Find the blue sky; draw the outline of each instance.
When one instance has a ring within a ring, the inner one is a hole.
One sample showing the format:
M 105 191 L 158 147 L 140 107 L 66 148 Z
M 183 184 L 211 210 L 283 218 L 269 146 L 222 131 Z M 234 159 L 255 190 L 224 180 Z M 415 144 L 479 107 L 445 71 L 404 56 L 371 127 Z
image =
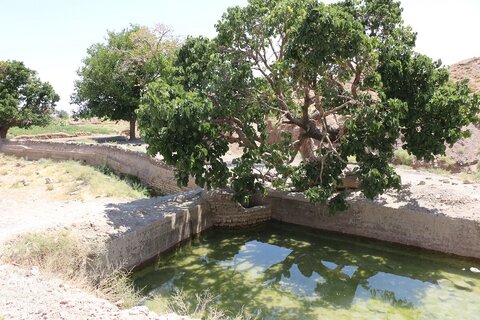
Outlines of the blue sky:
M 81 66 L 81 60 L 85 57 L 87 48 L 94 43 L 103 41 L 107 30 L 120 30 L 132 23 L 150 26 L 160 23 L 171 26 L 177 35 L 205 35 L 211 37 L 215 35 L 214 25 L 228 6 L 245 5 L 247 0 L 178 0 L 174 1 L 160 0 L 26 0 L 0 0 L 0 60 L 23 60 L 27 66 L 37 71 L 43 81 L 49 81 L 60 95 L 59 109 L 72 110 L 69 102 L 77 69 Z M 404 11 L 404 20 L 418 32 L 417 48 L 419 52 L 425 53 L 436 59 L 440 59 L 448 65 L 475 56 L 480 56 L 479 26 L 480 8 L 480 0 L 402 0 Z

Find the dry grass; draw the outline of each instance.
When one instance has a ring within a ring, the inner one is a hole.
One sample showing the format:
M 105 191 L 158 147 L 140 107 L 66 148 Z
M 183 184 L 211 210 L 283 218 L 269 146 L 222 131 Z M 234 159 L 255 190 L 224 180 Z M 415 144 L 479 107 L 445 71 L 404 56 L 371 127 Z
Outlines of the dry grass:
M 154 302 L 156 306 L 161 306 L 161 313 L 175 313 L 182 316 L 188 316 L 195 319 L 216 320 L 246 320 L 255 319 L 254 317 L 248 316 L 241 312 L 235 315 L 231 316 L 224 312 L 216 308 L 215 303 L 216 297 L 210 292 L 208 290 L 201 293 L 196 293 L 194 297 L 189 298 L 183 291 L 180 290 L 175 292 L 167 299 L 157 295 Z
M 82 165 L 76 161 L 54 162 L 50 160 L 28 161 L 21 159 L 0 154 L 0 192 L 7 193 L 11 199 L 23 199 L 26 194 L 50 200 L 79 200 L 84 201 L 96 198 L 103 197 L 126 199 L 137 199 L 146 197 L 146 191 L 137 185 L 131 185 L 112 174 L 107 175 L 92 167 Z
M 35 126 L 25 129 L 14 127 L 8 131 L 8 137 L 13 138 L 18 136 L 43 134 L 50 133 L 58 133 L 62 132 L 68 134 L 72 134 L 85 133 L 94 135 L 111 134 L 118 134 L 121 132 L 129 129 L 129 124 L 125 121 L 113 122 L 115 121 L 101 121 L 97 119 L 90 120 L 84 120 L 76 122 L 64 120 L 55 120 L 50 124 L 43 127 Z
M 2 250 L 2 258 L 4 262 L 28 268 L 37 267 L 44 272 L 60 276 L 64 280 L 96 295 L 128 308 L 138 303 L 140 297 L 128 277 L 129 273 L 118 267 L 107 266 L 104 261 L 105 253 L 104 246 L 99 243 L 85 243 L 78 237 L 67 231 L 51 231 L 44 233 L 29 233 L 21 235 L 5 244 Z

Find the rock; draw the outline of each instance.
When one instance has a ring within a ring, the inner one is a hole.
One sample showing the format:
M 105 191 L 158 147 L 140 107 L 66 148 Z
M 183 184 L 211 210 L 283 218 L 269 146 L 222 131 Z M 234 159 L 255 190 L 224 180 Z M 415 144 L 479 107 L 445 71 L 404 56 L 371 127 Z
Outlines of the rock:
M 33 266 L 30 271 L 30 274 L 34 276 L 36 276 L 40 274 L 40 271 L 38 267 L 37 266 Z
M 22 180 L 21 182 L 23 185 L 24 186 L 28 186 L 29 184 L 26 180 Z
M 455 288 L 468 291 L 472 291 L 472 286 L 468 283 L 462 280 L 457 280 L 453 281 L 453 285 L 454 283 Z
M 440 194 L 436 194 L 435 197 L 437 200 L 440 199 L 441 199 L 441 195 Z
M 53 179 L 47 177 L 45 180 L 45 183 L 48 184 L 52 184 L 53 183 Z
M 470 267 L 470 271 L 474 273 L 480 273 L 480 269 L 479 269 L 475 267 Z
M 446 279 L 439 279 L 438 281 L 437 279 L 437 284 L 443 287 L 452 287 L 453 285 L 453 284 L 450 280 Z
M 419 182 L 418 185 L 425 185 L 426 184 L 425 181 L 423 181 L 423 180 Z

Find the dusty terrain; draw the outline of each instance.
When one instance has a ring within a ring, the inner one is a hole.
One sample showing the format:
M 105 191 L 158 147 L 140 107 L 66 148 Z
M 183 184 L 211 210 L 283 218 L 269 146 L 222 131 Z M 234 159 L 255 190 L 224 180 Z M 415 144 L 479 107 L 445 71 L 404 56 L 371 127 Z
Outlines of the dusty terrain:
M 1 259 L 2 244 L 20 234 L 28 232 L 40 232 L 55 229 L 65 229 L 85 233 L 81 236 L 90 237 L 104 236 L 116 232 L 113 221 L 117 218 L 127 225 L 132 225 L 137 217 L 133 214 L 126 220 L 126 211 L 116 209 L 124 204 L 133 201 L 143 201 L 131 196 L 114 197 L 92 190 L 92 183 L 100 182 L 99 187 L 118 186 L 118 181 L 109 181 L 108 177 L 100 177 L 90 168 L 80 168 L 85 170 L 81 176 L 64 172 L 65 163 L 29 162 L 0 155 L 1 164 L 0 191 L 4 196 L 0 200 L 0 319 L 67 319 L 182 319 L 175 315 L 159 316 L 141 307 L 125 310 L 121 310 L 113 304 L 83 291 L 49 274 L 43 274 L 35 267 L 28 271 L 11 265 L 2 264 Z M 81 180 L 91 176 L 95 177 L 94 181 Z M 61 181 L 58 176 L 58 171 L 64 176 Z M 117 212 L 119 216 L 124 213 L 124 217 L 117 217 Z M 69 165 L 67 169 L 72 169 Z

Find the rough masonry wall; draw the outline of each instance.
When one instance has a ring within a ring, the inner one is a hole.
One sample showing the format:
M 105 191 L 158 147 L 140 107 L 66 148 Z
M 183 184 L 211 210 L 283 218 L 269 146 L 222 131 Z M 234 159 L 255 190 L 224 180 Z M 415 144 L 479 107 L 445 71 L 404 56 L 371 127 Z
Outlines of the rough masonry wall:
M 446 215 L 415 211 L 403 208 L 393 208 L 368 201 L 357 200 L 350 202 L 350 208 L 346 211 L 331 215 L 325 206 L 315 205 L 307 201 L 304 196 L 277 192 L 272 192 L 269 197 L 272 210 L 272 218 L 276 220 L 317 229 L 331 231 L 413 246 L 436 251 L 480 259 L 480 222 L 471 219 L 450 217 Z
M 178 187 L 174 174 L 174 169 L 160 161 L 142 153 L 126 150 L 111 146 L 64 143 L 32 141 L 16 141 L 0 140 L 0 152 L 7 154 L 25 158 L 29 160 L 37 160 L 43 158 L 58 160 L 76 160 L 89 165 L 105 165 L 119 173 L 131 175 L 138 177 L 142 183 L 166 194 L 189 190 L 197 188 L 192 180 L 187 187 L 183 188 Z
M 270 220 L 271 218 L 271 208 L 269 204 L 255 206 L 250 208 L 245 208 L 232 199 L 233 194 L 231 192 L 223 190 L 204 191 L 202 198 L 208 203 L 210 211 L 214 218 L 214 226 L 233 227 L 241 227 L 250 225 Z

